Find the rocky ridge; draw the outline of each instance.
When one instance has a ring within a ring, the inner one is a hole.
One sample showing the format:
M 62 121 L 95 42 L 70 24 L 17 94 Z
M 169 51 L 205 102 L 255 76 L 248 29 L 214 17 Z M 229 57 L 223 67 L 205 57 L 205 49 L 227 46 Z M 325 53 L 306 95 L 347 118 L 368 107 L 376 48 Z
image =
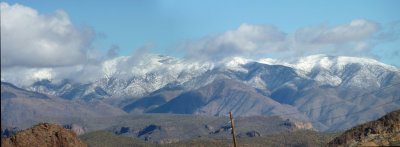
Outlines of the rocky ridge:
M 391 112 L 380 118 L 374 121 L 359 125 L 348 130 L 341 135 L 335 138 L 333 141 L 329 142 L 327 146 L 351 146 L 349 147 L 358 146 L 391 146 L 400 145 L 400 109 L 395 111 Z
M 3 138 L 1 141 L 1 147 L 21 147 L 36 146 L 40 146 L 47 147 L 45 146 L 60 147 L 87 147 L 72 130 L 69 130 L 59 125 L 51 123 L 42 123 L 26 130 L 20 132 L 14 135 L 9 138 Z

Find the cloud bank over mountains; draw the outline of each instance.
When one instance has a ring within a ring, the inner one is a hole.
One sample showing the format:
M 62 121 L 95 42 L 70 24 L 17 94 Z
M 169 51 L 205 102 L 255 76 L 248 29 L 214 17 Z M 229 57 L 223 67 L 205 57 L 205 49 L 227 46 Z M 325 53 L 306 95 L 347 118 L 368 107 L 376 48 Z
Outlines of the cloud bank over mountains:
M 31 67 L 44 67 L 67 66 L 84 63 L 86 60 L 86 52 L 94 37 L 94 30 L 88 27 L 78 26 L 72 23 L 67 13 L 60 9 L 50 14 L 39 14 L 38 11 L 32 8 L 17 4 L 10 6 L 9 4 L 2 2 L 1 4 L 1 30 L 2 41 L 1 48 L 1 66 L 4 67 L 20 66 Z
M 11 5 L 1 1 L 1 54 L 2 80 L 11 81 L 35 80 L 48 79 L 58 80 L 66 78 L 73 78 L 77 80 L 87 80 L 97 77 L 102 69 L 101 65 L 113 58 L 118 57 L 119 46 L 115 43 L 108 52 L 102 54 L 94 52 L 92 45 L 96 36 L 96 31 L 90 27 L 74 24 L 64 10 L 58 10 L 49 14 L 41 14 L 33 8 L 17 4 Z M 270 57 L 287 59 L 315 54 L 339 55 L 365 57 L 384 58 L 371 52 L 374 47 L 380 43 L 398 40 L 400 32 L 400 23 L 393 22 L 389 25 L 383 25 L 368 19 L 355 19 L 347 23 L 335 26 L 331 26 L 327 23 L 302 27 L 293 32 L 288 33 L 281 30 L 275 25 L 262 25 L 243 23 L 235 29 L 208 35 L 202 38 L 184 41 L 183 49 L 174 50 L 183 55 L 187 62 L 220 62 L 237 56 L 255 59 Z M 132 51 L 132 55 L 127 57 L 129 62 L 119 65 L 120 69 L 132 70 L 131 66 L 135 66 L 134 62 L 140 60 L 142 56 L 148 54 L 156 43 L 149 41 L 141 47 Z
M 361 56 L 371 56 L 370 52 L 371 42 L 379 38 L 374 38 L 382 29 L 378 23 L 365 19 L 355 19 L 348 23 L 342 25 L 331 27 L 326 23 L 315 26 L 309 26 L 301 28 L 292 33 L 288 34 L 279 30 L 276 26 L 270 25 L 253 25 L 245 23 L 241 24 L 236 30 L 229 30 L 220 34 L 213 34 L 196 41 L 187 42 L 185 48 L 187 58 L 198 58 L 201 60 L 219 60 L 223 58 L 238 56 L 257 57 L 266 55 L 278 57 L 286 57 L 301 56 L 319 53 L 334 55 Z M 385 37 L 378 39 L 387 39 Z

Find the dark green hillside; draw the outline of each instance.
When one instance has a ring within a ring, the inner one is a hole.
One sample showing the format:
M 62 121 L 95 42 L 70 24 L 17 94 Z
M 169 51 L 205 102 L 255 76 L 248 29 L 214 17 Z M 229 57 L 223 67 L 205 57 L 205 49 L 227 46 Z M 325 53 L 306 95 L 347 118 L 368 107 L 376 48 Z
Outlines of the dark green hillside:
M 155 143 L 168 143 L 196 139 L 215 139 L 224 140 L 231 139 L 229 117 L 219 117 L 199 115 L 169 114 L 141 114 L 139 115 L 131 114 L 122 116 L 93 118 L 38 118 L 38 120 L 29 122 L 24 126 L 32 126 L 28 124 L 33 124 L 41 122 L 52 122 L 65 125 L 75 124 L 82 127 L 85 132 L 84 133 L 103 130 L 112 133 Z M 298 122 L 282 119 L 276 116 L 253 116 L 249 117 L 241 117 L 235 118 L 236 132 L 239 137 L 261 136 L 302 129 Z
M 133 139 L 128 137 L 116 135 L 112 133 L 101 131 L 97 131 L 89 133 L 80 136 L 80 139 L 90 147 L 130 147 L 134 146 L 136 147 L 153 146 L 157 146 L 154 144 L 145 142 L 141 140 Z
M 180 141 L 195 139 L 212 139 L 225 140 L 231 138 L 229 119 L 228 117 L 217 117 L 198 115 L 188 115 L 166 114 L 148 114 L 144 115 L 134 115 L 129 119 L 124 119 L 118 124 L 104 130 L 114 133 L 155 143 L 170 143 Z M 291 121 L 284 120 L 279 117 L 261 116 L 253 116 L 251 117 L 240 117 L 235 119 L 236 131 L 239 137 L 260 136 L 288 131 L 294 131 L 300 129 Z
M 233 146 L 231 139 L 223 140 L 199 139 L 185 141 L 165 144 L 156 144 L 150 143 L 135 139 L 106 132 L 98 131 L 80 136 L 81 140 L 85 142 L 89 147 L 93 146 L 106 147 L 112 147 L 116 146 L 120 147 L 131 146 L 147 146 L 151 147 L 155 146 L 164 147 L 185 147 L 189 146 L 193 147 L 218 147 Z M 308 146 L 313 147 L 322 146 L 331 140 L 338 133 L 324 133 L 313 131 L 309 131 L 301 130 L 303 131 L 287 132 L 283 133 L 251 138 L 247 137 L 238 139 L 239 146 L 257 147 L 270 146 Z
M 317 147 L 325 145 L 328 142 L 338 135 L 338 133 L 324 133 L 315 131 L 305 130 L 298 130 L 300 131 L 290 132 L 285 132 L 283 133 L 264 136 L 259 137 L 247 138 L 239 139 L 239 144 L 247 144 L 250 146 L 298 146 Z

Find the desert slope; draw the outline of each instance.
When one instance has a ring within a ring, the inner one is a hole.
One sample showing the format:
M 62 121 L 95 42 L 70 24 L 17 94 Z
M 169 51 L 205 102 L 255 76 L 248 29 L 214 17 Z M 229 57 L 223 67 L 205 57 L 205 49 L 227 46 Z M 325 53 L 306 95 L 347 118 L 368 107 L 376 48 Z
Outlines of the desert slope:
M 341 135 L 337 137 L 326 146 L 383 146 L 396 145 L 400 145 L 400 110 L 395 111 L 391 112 L 374 121 L 359 125 L 348 130 Z
M 16 87 L 9 83 L 1 82 L 1 116 L 2 122 L 8 125 L 12 126 L 16 126 L 19 124 L 32 119 L 44 117 L 90 117 L 113 116 L 122 115 L 127 113 L 122 110 L 100 101 L 73 101 L 67 100 L 53 96 L 25 90 Z

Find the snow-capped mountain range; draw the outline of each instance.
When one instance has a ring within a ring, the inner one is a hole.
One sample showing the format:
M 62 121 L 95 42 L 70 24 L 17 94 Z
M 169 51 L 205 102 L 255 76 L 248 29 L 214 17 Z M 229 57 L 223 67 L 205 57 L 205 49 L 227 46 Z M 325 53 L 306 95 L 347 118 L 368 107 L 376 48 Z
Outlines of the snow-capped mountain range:
M 237 57 L 231 59 L 220 63 L 209 63 L 187 62 L 183 59 L 175 58 L 167 56 L 155 55 L 147 55 L 139 60 L 134 61 L 127 57 L 123 56 L 110 60 L 104 62 L 99 70 L 101 76 L 94 80 L 83 83 L 66 79 L 60 83 L 51 83 L 52 79 L 39 81 L 31 85 L 18 85 L 29 90 L 63 97 L 69 99 L 73 99 L 94 96 L 104 98 L 118 98 L 141 97 L 149 94 L 168 85 L 185 85 L 186 90 L 190 90 L 202 86 L 209 84 L 213 81 L 212 77 L 208 77 L 206 81 L 200 80 L 193 83 L 193 80 L 216 69 L 241 74 L 249 73 L 250 64 L 256 63 L 268 65 L 279 65 L 292 68 L 295 73 L 300 78 L 314 81 L 319 85 L 341 86 L 355 88 L 374 89 L 386 86 L 390 84 L 392 78 L 398 78 L 400 72 L 396 67 L 384 64 L 373 59 L 352 57 L 317 55 L 294 59 L 291 61 L 277 60 L 268 58 L 259 60 L 254 60 Z M 256 75 L 249 79 L 243 80 L 243 82 L 253 87 L 263 89 L 269 84 Z M 255 75 L 260 73 L 251 73 Z
M 146 55 L 141 58 L 125 57 L 119 57 L 103 62 L 97 70 L 98 76 L 82 82 L 72 79 L 65 79 L 60 82 L 54 82 L 54 79 L 43 79 L 32 84 L 18 85 L 18 86 L 31 91 L 53 95 L 70 100 L 82 100 L 86 101 L 99 100 L 115 106 L 129 113 L 183 113 L 187 114 L 224 115 L 231 111 L 238 116 L 261 115 L 278 115 L 285 118 L 299 119 L 312 122 L 315 128 L 324 131 L 344 129 L 363 122 L 374 119 L 392 110 L 400 109 L 400 70 L 393 66 L 384 64 L 373 59 L 353 57 L 316 55 L 288 60 L 267 59 L 255 60 L 237 57 L 224 60 L 218 63 L 196 62 L 184 59 L 158 55 Z M 357 112 L 357 116 L 351 116 Z

